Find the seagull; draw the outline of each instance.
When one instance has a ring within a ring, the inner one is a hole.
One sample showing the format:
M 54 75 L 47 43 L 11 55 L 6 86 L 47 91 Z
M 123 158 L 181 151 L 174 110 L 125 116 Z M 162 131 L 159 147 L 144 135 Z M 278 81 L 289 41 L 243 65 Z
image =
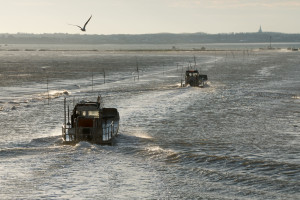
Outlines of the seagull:
M 78 25 L 68 24 L 71 25 L 76 26 L 80 28 L 80 30 L 85 32 L 86 30 L 86 26 L 90 20 L 92 16 L 92 14 L 90 17 L 86 22 L 83 27 L 82 27 Z

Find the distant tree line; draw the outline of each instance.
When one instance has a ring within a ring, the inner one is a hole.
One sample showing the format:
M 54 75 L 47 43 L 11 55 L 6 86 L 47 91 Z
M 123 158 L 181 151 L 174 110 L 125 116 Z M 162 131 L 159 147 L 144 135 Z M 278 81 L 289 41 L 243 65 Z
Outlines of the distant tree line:
M 26 33 L 8 34 L 6 33 L 0 34 L 0 44 L 165 44 L 188 43 L 264 43 L 268 43 L 270 39 L 274 42 L 300 42 L 300 34 L 290 34 L 271 32 L 264 32 L 262 33 L 223 33 L 217 34 L 195 33 L 172 34 L 172 33 L 143 34 L 136 35 L 130 34 L 101 35 L 86 35 L 61 33 L 47 34 L 32 34 Z

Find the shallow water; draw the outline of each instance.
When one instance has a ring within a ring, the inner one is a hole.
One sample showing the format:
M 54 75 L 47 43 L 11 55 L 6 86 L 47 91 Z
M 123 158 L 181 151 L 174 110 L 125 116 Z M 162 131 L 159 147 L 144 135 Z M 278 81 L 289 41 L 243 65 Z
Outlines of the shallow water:
M 300 56 L 299 52 L 280 51 L 230 51 L 214 52 L 112 51 L 0 51 L 0 88 L 0 123 L 1 127 L 0 150 L 0 199 L 193 199 L 300 199 L 300 142 L 299 138 L 300 70 L 299 66 Z M 61 126 L 63 122 L 63 100 L 65 95 L 71 108 L 73 103 L 81 99 L 95 100 L 98 94 L 102 95 L 105 107 L 117 107 L 121 117 L 119 135 L 112 146 L 104 146 L 81 142 L 75 146 L 62 145 L 61 136 Z M 182 71 L 189 65 L 194 65 L 194 55 L 200 72 L 207 74 L 209 79 L 208 86 L 204 88 L 180 87 Z M 136 69 L 138 64 L 140 72 L 138 81 Z M 105 70 L 105 85 L 103 72 Z

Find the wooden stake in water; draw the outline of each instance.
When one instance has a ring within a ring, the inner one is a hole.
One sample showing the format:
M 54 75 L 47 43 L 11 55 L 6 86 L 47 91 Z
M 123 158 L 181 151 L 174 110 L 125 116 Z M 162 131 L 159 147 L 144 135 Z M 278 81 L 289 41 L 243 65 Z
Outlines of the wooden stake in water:
M 49 104 L 50 97 L 49 94 L 48 81 L 48 75 L 47 77 L 47 87 L 48 101 L 48 106 Z
M 66 127 L 66 98 L 64 98 L 64 127 Z
M 216 65 L 216 49 L 214 53 L 215 53 L 215 67 Z
M 92 92 L 93 90 L 93 71 L 92 73 Z
M 103 68 L 103 73 L 104 83 L 105 85 L 105 70 Z
M 137 69 L 136 69 L 138 76 L 137 74 L 138 77 L 138 81 L 139 79 L 139 67 L 137 59 L 137 56 L 136 58 L 136 65 Z
M 181 87 L 183 87 L 183 66 L 182 66 L 181 79 Z

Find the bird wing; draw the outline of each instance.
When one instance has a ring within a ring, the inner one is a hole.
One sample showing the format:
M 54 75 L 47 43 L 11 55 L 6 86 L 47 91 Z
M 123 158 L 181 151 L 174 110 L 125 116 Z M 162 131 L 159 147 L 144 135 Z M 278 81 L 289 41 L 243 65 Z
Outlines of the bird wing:
M 70 24 L 69 25 L 80 27 L 78 28 L 82 29 L 82 27 L 78 25 Z
M 85 29 L 86 26 L 90 20 L 92 16 L 92 14 L 90 17 L 84 25 L 83 29 Z

